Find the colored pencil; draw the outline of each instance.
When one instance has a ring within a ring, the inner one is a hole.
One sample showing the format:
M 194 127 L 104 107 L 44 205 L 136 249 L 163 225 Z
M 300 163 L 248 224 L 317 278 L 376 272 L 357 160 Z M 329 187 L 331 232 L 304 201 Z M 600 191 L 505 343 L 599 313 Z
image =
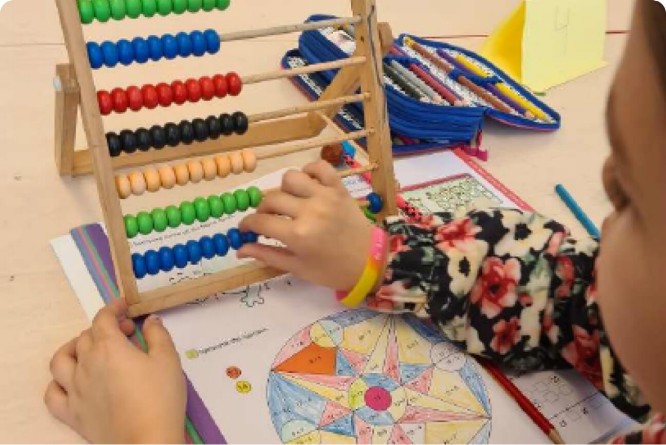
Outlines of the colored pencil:
M 581 224 L 582 224 L 590 235 L 596 238 L 600 238 L 600 231 L 592 221 L 586 214 L 571 195 L 561 183 L 555 186 L 555 191 Z
M 513 383 L 501 370 L 497 365 L 484 358 L 476 357 L 477 360 L 494 379 L 513 399 L 520 407 L 531 419 L 549 438 L 555 444 L 563 444 L 565 443 L 560 434 L 547 418 L 534 405 Z

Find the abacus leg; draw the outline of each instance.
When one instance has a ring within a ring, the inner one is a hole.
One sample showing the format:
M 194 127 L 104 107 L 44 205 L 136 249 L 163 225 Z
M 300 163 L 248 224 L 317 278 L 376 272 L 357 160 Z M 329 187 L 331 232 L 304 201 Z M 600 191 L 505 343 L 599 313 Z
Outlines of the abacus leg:
M 79 104 L 79 90 L 73 66 L 70 64 L 62 64 L 56 66 L 56 76 L 54 80 L 54 86 L 56 90 L 55 111 L 55 159 L 58 171 L 61 176 L 70 176 L 73 174 L 74 162 L 74 154 L 77 120 Z

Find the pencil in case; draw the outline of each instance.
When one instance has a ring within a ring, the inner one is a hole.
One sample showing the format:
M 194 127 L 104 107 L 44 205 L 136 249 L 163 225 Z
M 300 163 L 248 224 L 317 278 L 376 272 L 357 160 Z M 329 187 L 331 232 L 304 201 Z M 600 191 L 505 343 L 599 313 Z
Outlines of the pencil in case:
M 560 128 L 561 118 L 557 113 L 491 63 L 472 52 L 456 46 L 404 34 L 395 41 L 390 53 L 384 58 L 384 73 L 389 119 L 396 155 L 418 152 L 440 148 L 461 148 L 474 155 L 480 144 L 484 119 L 488 117 L 507 125 L 527 130 L 552 131 Z M 299 49 L 288 52 L 283 60 L 284 68 L 332 61 L 351 56 L 354 51 L 353 29 L 325 29 L 304 32 L 299 39 Z M 294 77 L 293 82 L 314 101 L 336 75 L 334 71 Z M 345 106 L 335 121 L 348 131 L 362 127 L 362 103 Z M 317 15 L 309 17 L 308 22 L 335 18 L 331 16 Z

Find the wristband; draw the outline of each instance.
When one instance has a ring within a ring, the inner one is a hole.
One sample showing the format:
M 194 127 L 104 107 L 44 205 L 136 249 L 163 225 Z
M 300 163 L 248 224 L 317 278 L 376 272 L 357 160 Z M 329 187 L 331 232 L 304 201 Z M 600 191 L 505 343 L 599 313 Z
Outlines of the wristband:
M 352 308 L 358 307 L 373 290 L 382 272 L 383 261 L 386 250 L 388 236 L 383 229 L 374 226 L 372 234 L 372 241 L 371 250 L 363 272 L 358 282 L 351 291 L 347 292 L 340 291 L 336 292 L 336 296 L 339 301 L 346 306 Z

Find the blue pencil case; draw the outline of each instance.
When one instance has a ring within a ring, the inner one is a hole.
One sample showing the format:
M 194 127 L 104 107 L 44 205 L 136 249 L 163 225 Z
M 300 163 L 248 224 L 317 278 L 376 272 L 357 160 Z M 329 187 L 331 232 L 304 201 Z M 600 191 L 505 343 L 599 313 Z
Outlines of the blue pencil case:
M 483 155 L 479 149 L 485 117 L 519 129 L 542 131 L 554 131 L 561 127 L 561 116 L 491 63 L 473 52 L 450 44 L 423 39 L 415 36 L 403 34 L 396 39 L 390 52 L 384 59 L 384 78 L 390 126 L 394 145 L 394 154 L 398 155 L 444 148 L 462 148 L 471 154 Z M 355 51 L 353 29 L 324 28 L 320 30 L 308 31 L 301 34 L 298 48 L 287 53 L 282 61 L 283 67 L 289 68 L 333 61 L 348 57 Z M 314 101 L 330 83 L 336 72 L 331 71 L 293 77 L 294 84 Z M 336 117 L 336 122 L 349 132 L 363 127 L 363 104 L 351 104 L 344 107 Z M 326 15 L 313 15 L 306 22 L 325 20 L 335 17 Z

